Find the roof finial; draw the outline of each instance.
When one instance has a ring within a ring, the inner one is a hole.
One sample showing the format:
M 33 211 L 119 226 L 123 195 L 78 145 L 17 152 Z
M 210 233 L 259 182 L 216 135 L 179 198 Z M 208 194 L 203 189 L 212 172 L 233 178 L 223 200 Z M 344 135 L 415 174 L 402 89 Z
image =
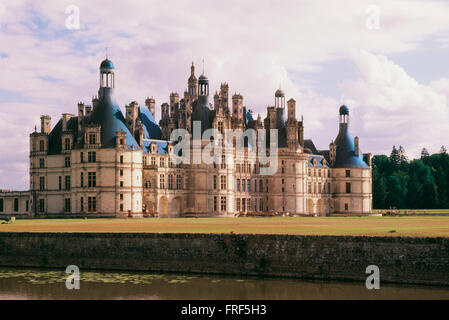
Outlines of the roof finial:
M 202 74 L 204 75 L 204 68 L 205 64 L 204 61 L 204 57 L 202 60 L 203 66 L 203 70 Z
M 108 48 L 106 45 L 105 49 L 106 59 L 108 59 Z

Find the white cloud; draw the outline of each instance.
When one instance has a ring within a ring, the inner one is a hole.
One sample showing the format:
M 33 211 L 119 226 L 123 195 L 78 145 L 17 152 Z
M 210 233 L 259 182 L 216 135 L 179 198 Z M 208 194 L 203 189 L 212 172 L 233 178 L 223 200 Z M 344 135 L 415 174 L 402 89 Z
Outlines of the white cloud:
M 382 55 L 376 55 L 366 52 L 362 52 L 353 57 L 359 71 L 359 78 L 354 81 L 348 81 L 342 86 L 345 94 L 349 97 L 356 97 L 358 106 L 355 110 L 359 118 L 354 124 L 354 131 L 365 138 L 364 145 L 371 147 L 370 150 L 377 152 L 390 152 L 393 144 L 402 144 L 411 156 L 417 156 L 423 147 L 433 152 L 437 152 L 443 142 L 448 142 L 449 130 L 449 118 L 448 89 L 449 79 L 443 79 L 429 86 L 421 84 L 409 75 L 398 65 Z

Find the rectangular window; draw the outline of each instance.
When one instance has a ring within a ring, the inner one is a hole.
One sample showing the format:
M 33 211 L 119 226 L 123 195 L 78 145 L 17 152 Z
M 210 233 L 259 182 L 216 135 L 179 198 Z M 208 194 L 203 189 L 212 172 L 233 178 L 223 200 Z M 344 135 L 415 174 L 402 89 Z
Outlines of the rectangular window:
M 241 191 L 244 192 L 245 192 L 246 188 L 245 179 L 242 179 L 241 182 Z
M 213 177 L 213 189 L 216 190 L 217 188 L 217 177 L 215 174 Z
M 124 186 L 124 182 L 122 181 L 120 181 L 120 187 L 123 187 Z
M 214 211 L 217 211 L 217 196 L 214 196 L 213 200 L 214 202 Z
M 96 197 L 88 197 L 88 211 L 91 212 L 97 211 L 96 210 Z
M 165 189 L 165 177 L 162 173 L 160 176 L 159 184 L 159 188 L 161 189 Z
M 221 197 L 221 211 L 225 211 L 227 210 L 226 207 L 226 197 Z
M 3 201 L 5 200 L 1 199 L 0 200 L 0 212 L 3 212 L 4 210 L 4 202 Z
M 173 189 L 173 175 L 169 174 L 171 175 L 168 175 L 168 189 L 171 190 Z
M 247 182 L 247 192 L 251 192 L 251 180 L 248 179 Z
M 236 182 L 236 192 L 240 192 L 240 179 L 237 179 Z
M 81 152 L 80 155 L 80 162 L 83 163 L 84 163 L 84 152 Z
M 65 176 L 65 190 L 70 190 L 71 186 L 71 177 L 69 176 Z
M 320 181 L 318 184 L 318 193 L 322 193 L 322 184 Z
M 62 191 L 62 176 L 59 176 L 59 184 L 58 182 L 59 186 L 58 185 L 60 191 L 61 189 Z
M 65 150 L 70 150 L 71 148 L 71 142 L 69 138 L 66 138 L 65 141 Z
M 40 189 L 41 191 L 45 190 L 45 177 L 40 177 L 39 179 L 39 183 Z
M 65 167 L 67 168 L 71 166 L 70 157 L 65 157 Z
M 236 201 L 236 211 L 239 212 L 241 210 L 240 199 L 241 198 L 237 198 Z
M 346 193 L 351 193 L 351 183 L 346 183 Z
M 70 198 L 66 198 L 65 201 L 65 212 L 71 212 L 71 200 Z
M 346 177 L 350 177 L 350 170 L 346 170 Z
M 244 198 L 242 198 L 241 202 L 242 200 L 242 211 L 246 211 L 246 199 Z
M 263 180 L 259 180 L 259 192 L 263 193 Z
M 84 212 L 84 199 L 82 196 L 80 199 L 80 211 L 83 212 Z
M 332 184 L 328 183 L 328 187 L 327 190 L 330 195 L 331 192 L 331 185 Z
M 39 149 L 40 152 L 44 152 L 44 147 L 45 145 L 43 140 L 40 140 L 40 144 Z
M 225 155 L 222 155 L 222 159 L 221 166 L 222 169 L 226 168 L 226 159 Z
M 308 182 L 308 192 L 309 194 L 312 193 L 312 186 L 311 182 Z
M 30 211 L 29 210 L 29 200 L 26 200 L 25 205 L 26 203 L 26 212 Z
M 182 182 L 181 175 L 177 175 L 176 178 L 176 189 L 179 190 L 183 189 L 182 186 Z
M 120 177 L 124 176 L 123 175 L 123 171 L 124 170 L 120 169 Z
M 82 171 L 80 174 L 80 186 L 83 187 L 84 187 L 84 174 Z
M 226 190 L 227 188 L 226 176 L 222 175 L 224 176 L 221 176 L 221 190 Z
M 259 211 L 264 211 L 263 204 L 263 200 L 261 197 L 259 204 Z
M 45 166 L 44 158 L 40 158 L 39 161 L 39 166 L 40 168 L 44 168 Z
M 348 211 L 349 210 L 349 206 L 346 202 L 345 204 L 345 211 Z
M 14 198 L 14 212 L 18 212 L 19 210 L 19 200 L 18 198 Z
M 96 172 L 88 172 L 88 186 L 89 188 L 93 188 L 96 187 Z
M 156 165 L 156 158 L 155 157 L 151 157 L 151 165 L 154 166 Z
M 143 166 L 147 166 L 147 157 L 145 156 L 143 156 Z
M 45 200 L 43 199 L 39 199 L 39 212 L 41 212 L 41 213 L 45 211 Z
M 120 204 L 120 211 L 123 212 L 123 204 Z
M 160 160 L 159 166 L 161 167 L 165 167 L 165 159 L 161 157 Z
M 123 194 L 120 194 L 120 200 L 123 200 Z
M 124 160 L 123 155 L 120 155 L 120 164 L 123 164 L 124 162 Z
M 91 163 L 95 163 L 96 161 L 96 152 L 88 152 L 88 162 Z

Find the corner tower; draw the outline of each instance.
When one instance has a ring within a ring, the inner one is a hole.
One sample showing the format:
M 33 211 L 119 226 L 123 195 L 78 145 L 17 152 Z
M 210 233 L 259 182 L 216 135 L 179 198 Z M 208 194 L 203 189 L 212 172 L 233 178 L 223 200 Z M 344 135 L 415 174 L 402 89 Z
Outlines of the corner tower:
M 346 105 L 342 105 L 339 109 L 339 132 L 336 139 L 330 146 L 332 169 L 332 192 L 334 196 L 334 212 L 346 214 L 364 215 L 372 213 L 372 190 L 371 186 L 372 180 L 372 173 L 371 168 L 365 161 L 359 147 L 359 140 L 356 136 L 354 140 L 349 133 L 349 109 Z

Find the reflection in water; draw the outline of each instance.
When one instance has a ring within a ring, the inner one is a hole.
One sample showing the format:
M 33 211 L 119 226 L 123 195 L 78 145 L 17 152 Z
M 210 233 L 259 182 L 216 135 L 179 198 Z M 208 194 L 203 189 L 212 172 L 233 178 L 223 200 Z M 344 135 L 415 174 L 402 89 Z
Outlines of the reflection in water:
M 117 272 L 103 272 L 81 271 L 80 290 L 66 290 L 65 281 L 68 275 L 63 270 L 59 271 L 43 269 L 24 269 L 0 268 L 0 299 L 240 299 L 348 299 L 449 299 L 449 287 L 391 285 L 381 284 L 381 290 L 366 290 L 364 282 L 309 281 L 290 279 L 239 277 L 145 273 Z

